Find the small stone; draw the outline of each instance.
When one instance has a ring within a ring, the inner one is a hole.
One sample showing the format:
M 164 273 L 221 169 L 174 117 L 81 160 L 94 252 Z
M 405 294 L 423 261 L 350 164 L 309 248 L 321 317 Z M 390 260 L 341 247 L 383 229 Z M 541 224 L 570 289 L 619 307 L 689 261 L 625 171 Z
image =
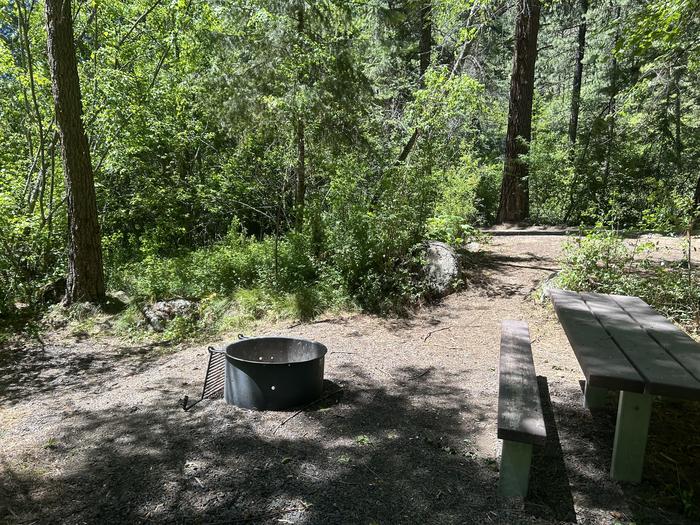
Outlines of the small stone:
M 174 299 L 166 301 L 159 301 L 149 306 L 144 307 L 143 314 L 152 328 L 157 332 L 164 331 L 167 322 L 179 316 L 184 317 L 191 315 L 194 311 L 195 303 L 184 299 Z

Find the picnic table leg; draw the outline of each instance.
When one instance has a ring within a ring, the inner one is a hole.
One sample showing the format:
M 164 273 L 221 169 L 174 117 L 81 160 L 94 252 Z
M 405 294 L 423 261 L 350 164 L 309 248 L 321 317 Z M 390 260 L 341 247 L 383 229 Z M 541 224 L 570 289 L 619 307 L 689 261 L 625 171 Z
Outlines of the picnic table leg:
M 641 394 L 632 392 L 622 391 L 620 393 L 611 469 L 611 478 L 620 481 L 637 482 L 641 481 L 651 411 L 652 399 L 651 394 Z
M 605 405 L 607 401 L 608 390 L 604 388 L 590 386 L 589 381 L 586 380 L 584 390 L 584 408 L 591 409 L 599 408 Z
M 527 494 L 529 481 L 529 476 L 532 454 L 532 445 L 527 443 L 523 443 L 506 440 L 503 440 L 499 478 L 499 495 L 506 497 L 516 497 L 525 498 Z

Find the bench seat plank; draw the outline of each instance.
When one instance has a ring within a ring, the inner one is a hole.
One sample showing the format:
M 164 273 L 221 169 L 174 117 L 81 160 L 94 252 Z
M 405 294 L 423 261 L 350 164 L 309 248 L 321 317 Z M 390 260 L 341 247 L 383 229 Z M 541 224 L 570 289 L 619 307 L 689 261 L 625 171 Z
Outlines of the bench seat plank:
M 690 373 L 696 380 L 700 381 L 700 344 L 666 318 L 640 299 L 635 297 L 613 295 L 611 297 L 635 319 L 662 347 Z
M 499 369 L 498 436 L 499 439 L 539 445 L 546 443 L 546 431 L 532 355 L 528 326 L 526 322 L 507 320 L 502 323 L 501 349 Z
M 560 290 L 551 290 L 550 294 L 555 310 L 589 385 L 595 387 L 643 393 L 645 389 L 645 379 L 640 375 L 591 311 L 581 296 L 577 293 Z
M 582 297 L 597 318 L 632 364 L 646 381 L 646 393 L 651 394 L 700 399 L 700 383 L 684 368 L 624 309 L 610 296 L 594 293 L 581 293 Z

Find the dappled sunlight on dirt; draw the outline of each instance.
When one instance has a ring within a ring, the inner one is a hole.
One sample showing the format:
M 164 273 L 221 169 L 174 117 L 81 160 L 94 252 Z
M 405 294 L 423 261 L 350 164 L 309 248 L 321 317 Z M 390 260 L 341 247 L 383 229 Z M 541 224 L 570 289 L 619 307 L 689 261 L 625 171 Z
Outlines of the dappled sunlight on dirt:
M 533 301 L 538 284 L 556 270 L 562 237 L 497 237 L 473 260 L 468 289 L 400 320 L 356 314 L 323 319 L 316 323 L 269 326 L 263 333 L 302 336 L 327 344 L 325 400 L 302 412 L 251 412 L 227 405 L 221 400 L 205 400 L 187 413 L 179 407 L 181 396 L 199 393 L 206 366 L 206 344 L 185 348 L 143 347 L 93 339 L 67 341 L 48 335 L 42 344 L 27 342 L 2 349 L 0 361 L 0 439 L 0 521 L 81 523 L 154 522 L 255 523 L 505 523 L 684 523 L 683 505 L 695 506 L 691 489 L 698 486 L 697 405 L 662 401 L 654 409 L 645 481 L 637 488 L 608 480 L 615 412 L 613 396 L 607 408 L 592 414 L 581 406 L 580 370 L 551 309 Z M 528 321 L 550 443 L 534 454 L 530 496 L 524 505 L 498 501 L 496 494 L 499 444 L 496 438 L 497 370 L 501 320 L 520 319 Z

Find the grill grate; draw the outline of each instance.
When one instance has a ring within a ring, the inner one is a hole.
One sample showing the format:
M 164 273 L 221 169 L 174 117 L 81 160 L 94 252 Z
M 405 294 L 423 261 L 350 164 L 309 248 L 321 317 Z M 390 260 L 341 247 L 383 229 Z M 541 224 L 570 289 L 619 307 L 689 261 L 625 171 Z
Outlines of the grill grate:
M 184 396 L 182 402 L 182 406 L 185 412 L 204 399 L 210 399 L 222 397 L 224 388 L 225 378 L 225 370 L 226 356 L 225 352 L 209 347 L 209 358 L 203 387 L 201 397 L 192 404 L 188 405 L 189 396 Z

